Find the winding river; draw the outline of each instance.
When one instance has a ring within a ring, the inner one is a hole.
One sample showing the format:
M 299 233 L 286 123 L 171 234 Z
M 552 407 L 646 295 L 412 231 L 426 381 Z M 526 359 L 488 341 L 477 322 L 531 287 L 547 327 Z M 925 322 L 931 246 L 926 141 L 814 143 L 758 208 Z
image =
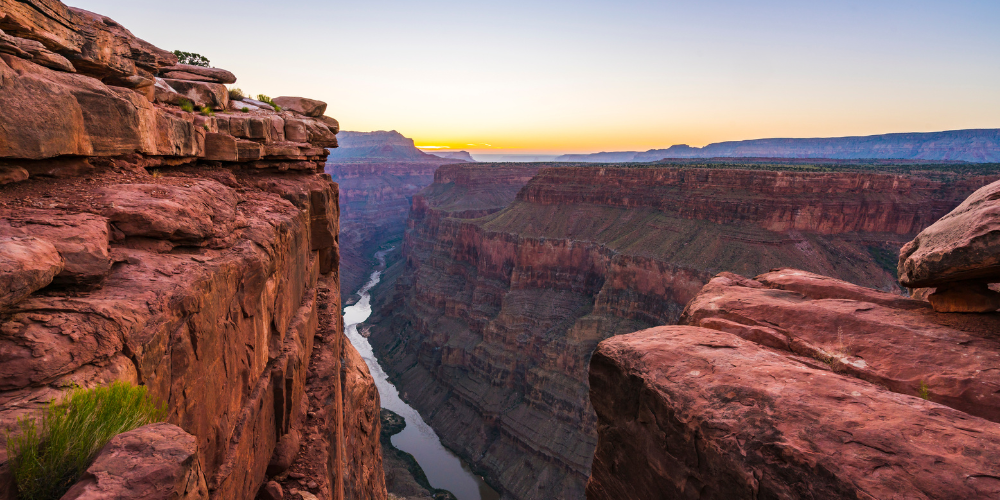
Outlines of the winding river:
M 405 418 L 406 426 L 403 431 L 391 437 L 391 441 L 396 447 L 413 455 L 425 473 L 431 486 L 451 491 L 459 500 L 498 500 L 500 495 L 483 481 L 482 477 L 473 473 L 465 462 L 444 447 L 433 429 L 425 423 L 419 413 L 403 401 L 376 359 L 368 339 L 359 334 L 358 326 L 370 316 L 371 310 L 369 291 L 379 282 L 385 263 L 385 251 L 377 252 L 376 257 L 380 263 L 365 286 L 358 292 L 360 299 L 357 303 L 344 309 L 345 331 L 350 341 L 359 352 L 368 366 L 378 389 L 382 406 Z

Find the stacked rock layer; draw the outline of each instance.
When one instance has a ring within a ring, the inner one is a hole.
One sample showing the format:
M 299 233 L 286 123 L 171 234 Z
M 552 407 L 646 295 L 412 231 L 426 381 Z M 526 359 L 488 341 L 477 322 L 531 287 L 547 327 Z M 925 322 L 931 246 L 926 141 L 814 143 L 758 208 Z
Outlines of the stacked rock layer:
M 731 270 L 745 277 L 789 265 L 888 291 L 901 292 L 895 276 L 895 256 L 903 244 L 954 207 L 976 189 L 998 177 L 913 169 L 910 173 L 888 174 L 851 170 L 823 173 L 797 171 L 646 166 L 633 168 L 602 165 L 553 167 L 537 165 L 447 165 L 437 169 L 435 183 L 414 198 L 404 245 L 404 260 L 386 275 L 399 276 L 394 293 L 376 290 L 371 339 L 383 365 L 408 401 L 420 411 L 443 439 L 511 498 L 582 498 L 597 440 L 597 417 L 589 402 L 587 372 L 591 353 L 604 338 L 678 321 L 685 306 L 717 272 Z
M 263 106 L 231 106 L 227 87 L 236 77 L 225 70 L 179 65 L 176 57 L 137 38 L 109 18 L 47 0 L 0 0 L 0 274 L 0 425 L 10 430 L 17 418 L 28 417 L 72 386 L 90 387 L 121 379 L 143 385 L 169 408 L 168 422 L 176 427 L 147 430 L 114 446 L 132 449 L 129 439 L 145 442 L 169 435 L 184 457 L 178 473 L 192 480 L 190 498 L 253 498 L 268 478 L 326 498 L 385 497 L 380 461 L 378 396 L 367 370 L 344 337 L 340 313 L 338 263 L 338 188 L 322 170 L 328 147 L 336 147 L 337 120 L 323 116 L 325 104 L 304 98 L 278 98 L 282 112 Z M 117 495 L 101 466 L 141 470 L 147 457 L 149 468 L 174 467 L 171 458 L 140 450 L 126 462 L 98 459 L 77 491 Z M 13 486 L 5 481 L 0 490 L 9 495 Z M 289 469 L 309 481 L 290 479 Z M 168 484 L 150 488 L 170 492 Z
M 590 366 L 591 399 L 598 414 L 598 444 L 587 492 L 590 499 L 637 498 L 855 498 L 988 499 L 1000 496 L 1000 380 L 996 372 L 1000 359 L 1000 314 L 981 297 L 994 293 L 988 286 L 999 281 L 995 259 L 1000 249 L 991 238 L 1000 226 L 994 198 L 1000 182 L 982 188 L 903 247 L 898 269 L 905 285 L 938 287 L 928 302 L 882 292 L 800 270 L 780 268 L 752 279 L 721 272 L 687 305 L 679 327 L 656 328 L 606 340 L 597 349 Z M 970 280 L 986 290 L 981 296 L 954 292 L 968 289 Z

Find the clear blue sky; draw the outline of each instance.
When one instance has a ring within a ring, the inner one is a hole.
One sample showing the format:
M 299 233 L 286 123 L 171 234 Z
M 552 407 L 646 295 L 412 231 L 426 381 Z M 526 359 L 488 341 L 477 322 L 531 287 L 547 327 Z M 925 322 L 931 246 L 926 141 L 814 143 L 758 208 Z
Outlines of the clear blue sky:
M 494 152 L 587 152 L 605 150 L 641 150 L 681 143 L 700 145 L 716 141 L 771 137 L 843 136 L 891 132 L 1000 127 L 1000 1 L 869 0 L 865 1 L 521 1 L 490 2 L 365 0 L 352 2 L 309 0 L 259 1 L 211 0 L 156 2 L 129 0 L 69 0 L 69 4 L 113 17 L 137 35 L 163 48 L 200 52 L 241 78 L 237 86 L 255 94 L 308 96 L 326 100 L 345 130 L 396 129 L 420 143 Z

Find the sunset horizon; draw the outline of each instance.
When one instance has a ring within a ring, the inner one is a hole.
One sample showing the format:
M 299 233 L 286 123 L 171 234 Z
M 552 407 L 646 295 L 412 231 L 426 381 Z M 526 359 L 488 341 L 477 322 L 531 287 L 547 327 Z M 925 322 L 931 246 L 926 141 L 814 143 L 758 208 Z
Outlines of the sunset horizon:
M 1000 6 L 994 2 L 851 2 L 822 6 L 780 1 L 749 5 L 730 0 L 703 3 L 603 2 L 510 2 L 503 7 L 443 0 L 418 5 L 393 1 L 349 3 L 297 0 L 267 11 L 268 28 L 247 38 L 238 23 L 223 23 L 206 30 L 159 21 L 177 12 L 196 11 L 211 19 L 262 9 L 264 3 L 179 1 L 168 4 L 138 4 L 124 0 L 78 0 L 71 5 L 107 15 L 154 45 L 204 54 L 213 64 L 241 75 L 234 85 L 251 95 L 309 95 L 325 101 L 347 131 L 398 130 L 421 146 L 446 146 L 452 150 L 471 148 L 465 144 L 492 144 L 474 150 L 548 154 L 643 150 L 772 137 L 835 137 L 1000 127 L 999 66 L 985 63 L 1000 52 L 1000 38 L 989 21 L 1000 17 Z M 317 53 L 330 55 L 325 63 Z

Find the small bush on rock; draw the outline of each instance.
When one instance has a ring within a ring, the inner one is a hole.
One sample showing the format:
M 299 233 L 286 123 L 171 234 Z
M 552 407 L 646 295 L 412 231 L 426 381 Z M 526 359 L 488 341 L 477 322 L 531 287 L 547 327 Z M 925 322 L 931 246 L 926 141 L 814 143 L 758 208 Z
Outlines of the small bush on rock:
M 243 91 L 239 88 L 230 88 L 228 91 L 230 100 L 241 101 L 245 98 Z
M 258 94 L 257 100 L 268 104 L 272 106 L 276 112 L 281 112 L 281 107 L 275 104 L 272 99 L 268 96 L 263 94 Z
M 242 107 L 241 110 L 243 112 L 250 112 L 249 107 Z
M 13 475 L 22 500 L 58 500 L 82 475 L 101 449 L 115 436 L 148 424 L 161 421 L 166 417 L 166 406 L 156 404 L 149 396 L 146 388 L 119 381 L 108 386 L 91 389 L 74 389 L 60 401 L 52 400 L 44 411 L 39 422 L 32 418 L 20 418 L 17 423 L 17 435 L 7 435 L 7 450 Z
M 194 104 L 190 101 L 186 100 L 182 100 L 180 106 L 181 110 L 182 110 L 186 112 L 193 112 L 194 110 Z
M 178 63 L 183 64 L 206 67 L 210 67 L 210 62 L 206 57 L 196 53 L 175 50 L 173 53 L 178 57 Z

